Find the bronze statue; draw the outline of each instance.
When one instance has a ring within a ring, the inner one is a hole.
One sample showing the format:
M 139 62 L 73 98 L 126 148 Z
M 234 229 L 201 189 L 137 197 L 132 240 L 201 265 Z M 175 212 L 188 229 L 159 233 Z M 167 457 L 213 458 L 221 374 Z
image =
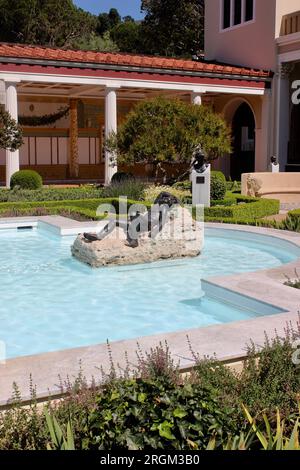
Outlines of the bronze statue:
M 207 159 L 205 154 L 200 144 L 195 149 L 193 153 L 193 159 L 191 167 L 191 171 L 193 169 L 198 173 L 204 173 L 208 166 L 206 162 Z
M 84 238 L 89 242 L 100 241 L 105 239 L 117 227 L 122 228 L 126 234 L 127 243 L 131 248 L 135 248 L 139 246 L 138 241 L 138 236 L 142 233 L 149 232 L 149 237 L 156 237 L 162 230 L 166 221 L 167 214 L 174 205 L 179 205 L 179 200 L 174 196 L 166 192 L 162 192 L 156 199 L 151 210 L 142 215 L 138 213 L 130 219 L 130 222 L 119 220 L 110 220 L 108 224 L 98 233 L 84 233 Z

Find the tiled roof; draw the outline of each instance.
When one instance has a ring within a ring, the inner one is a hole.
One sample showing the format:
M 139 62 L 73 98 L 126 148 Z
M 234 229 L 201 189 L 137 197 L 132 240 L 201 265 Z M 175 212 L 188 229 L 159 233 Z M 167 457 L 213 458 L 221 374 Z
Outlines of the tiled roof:
M 0 57 L 14 58 L 19 59 L 47 60 L 91 64 L 134 67 L 173 70 L 187 72 L 194 72 L 245 76 L 261 78 L 268 78 L 272 75 L 269 71 L 257 70 L 249 68 L 234 66 L 223 64 L 171 58 L 115 53 L 108 53 L 88 51 L 68 50 L 36 46 L 14 44 L 0 43 Z

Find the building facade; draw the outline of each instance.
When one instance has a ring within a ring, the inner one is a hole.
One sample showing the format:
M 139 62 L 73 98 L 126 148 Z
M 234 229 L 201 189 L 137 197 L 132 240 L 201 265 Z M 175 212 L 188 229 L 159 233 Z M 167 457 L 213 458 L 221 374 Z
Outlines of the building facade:
M 300 9 L 300 0 L 208 0 L 206 4 L 205 59 L 197 61 L 176 59 L 53 49 L 21 45 L 0 44 L 0 100 L 13 117 L 20 120 L 24 129 L 24 144 L 18 152 L 0 151 L 0 180 L 9 185 L 11 175 L 20 168 L 36 169 L 46 181 L 102 181 L 108 183 L 116 169 L 111 163 L 111 156 L 103 147 L 105 137 L 114 131 L 138 101 L 160 95 L 179 98 L 197 105 L 210 105 L 217 112 L 222 113 L 233 131 L 233 156 L 221 156 L 215 165 L 233 179 L 239 179 L 242 172 L 267 171 L 270 155 L 275 154 L 280 160 L 282 170 L 296 170 L 298 165 L 297 142 L 297 124 L 300 119 L 300 111 L 291 105 L 291 84 L 297 79 L 298 63 L 300 59 Z M 140 176 L 146 176 L 145 168 L 139 165 L 129 171 Z M 51 116 L 60 117 L 51 122 Z

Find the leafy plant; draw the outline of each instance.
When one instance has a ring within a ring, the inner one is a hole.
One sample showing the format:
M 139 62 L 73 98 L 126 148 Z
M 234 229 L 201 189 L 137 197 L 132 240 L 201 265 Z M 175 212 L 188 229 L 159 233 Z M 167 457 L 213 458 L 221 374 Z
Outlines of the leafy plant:
M 281 225 L 282 229 L 295 232 L 300 232 L 300 211 L 290 211 L 286 219 L 283 221 Z
M 112 178 L 111 181 L 112 184 L 118 183 L 129 180 L 133 180 L 135 179 L 132 174 L 127 173 L 125 172 L 119 171 L 115 173 Z
M 47 445 L 47 450 L 75 450 L 74 438 L 71 426 L 70 421 L 67 423 L 66 438 L 64 435 L 63 431 L 57 421 L 55 416 L 51 416 L 45 407 L 44 411 L 48 428 L 50 435 L 52 443 Z
M 212 175 L 217 177 L 226 183 L 226 178 L 223 172 L 222 171 L 212 170 L 211 172 L 211 176 Z
M 12 175 L 10 183 L 11 188 L 19 187 L 19 188 L 23 189 L 36 190 L 41 188 L 42 186 L 42 179 L 40 175 L 36 172 L 32 170 L 20 170 Z
M 161 192 L 167 192 L 175 196 L 180 202 L 184 203 L 186 198 L 190 198 L 191 194 L 190 190 L 181 189 L 180 187 L 155 185 L 150 185 L 152 186 L 147 186 L 144 192 L 144 199 L 149 202 L 153 203 Z
M 146 449 L 173 449 L 177 450 L 204 449 L 208 444 L 210 434 L 214 432 L 220 437 L 223 431 L 228 432 L 233 431 L 229 410 L 220 410 L 213 391 L 196 384 L 188 383 L 180 385 L 166 379 L 156 378 L 157 379 L 123 380 L 107 385 L 97 399 L 95 411 L 91 414 L 89 424 L 91 440 L 88 448 L 97 449 L 127 449 L 131 450 Z
M 263 418 L 265 426 L 265 432 L 262 432 L 249 412 L 245 406 L 243 406 L 244 411 L 253 431 L 256 435 L 259 440 L 263 450 L 267 451 L 271 451 L 275 450 L 277 451 L 290 450 L 300 450 L 299 437 L 299 419 L 297 419 L 293 429 L 290 437 L 285 437 L 285 421 L 281 419 L 280 413 L 278 409 L 276 415 L 276 434 L 273 433 L 271 424 L 268 419 L 265 413 L 263 414 Z
M 226 184 L 224 180 L 217 175 L 215 174 L 211 174 L 211 186 L 210 191 L 211 199 L 214 200 L 223 200 L 226 194 Z
M 298 289 L 300 289 L 300 277 L 298 273 L 297 269 L 295 269 L 295 278 L 294 280 L 290 279 L 287 275 L 287 281 L 285 283 L 286 286 L 291 287 Z
M 117 198 L 121 196 L 127 196 L 128 198 L 141 201 L 144 196 L 145 184 L 139 180 L 122 178 L 120 182 L 112 182 L 109 187 L 104 188 L 102 194 L 104 198 Z
M 270 413 L 278 408 L 288 414 L 297 411 L 297 400 L 300 388 L 300 369 L 293 363 L 292 356 L 294 352 L 293 341 L 300 338 L 299 325 L 295 331 L 292 327 L 287 326 L 285 336 L 282 338 L 277 335 L 274 339 L 269 339 L 266 335 L 264 346 L 260 349 L 253 343 L 248 346 L 247 351 L 247 356 L 240 377 L 239 398 L 252 413 L 256 414 L 265 409 L 268 409 Z
M 169 163 L 185 163 L 189 166 L 194 148 L 200 144 L 206 152 L 209 160 L 213 160 L 231 151 L 231 142 L 230 131 L 222 117 L 214 112 L 208 106 L 195 106 L 176 99 L 168 99 L 160 97 L 138 103 L 132 111 L 127 115 L 126 119 L 119 127 L 117 134 L 112 134 L 106 143 L 107 148 L 117 156 L 118 163 L 133 165 L 139 163 L 148 164 Z

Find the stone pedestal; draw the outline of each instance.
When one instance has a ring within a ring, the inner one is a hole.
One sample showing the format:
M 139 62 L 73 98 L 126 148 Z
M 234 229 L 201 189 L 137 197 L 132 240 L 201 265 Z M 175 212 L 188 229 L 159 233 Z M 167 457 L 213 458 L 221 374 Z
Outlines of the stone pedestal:
M 149 231 L 140 235 L 138 240 L 139 244 L 135 249 L 128 246 L 124 230 L 120 228 L 115 228 L 111 234 L 101 241 L 89 242 L 85 239 L 83 235 L 79 235 L 72 246 L 72 253 L 75 258 L 88 265 L 95 268 L 118 265 L 132 265 L 141 264 L 164 260 L 185 258 L 198 256 L 201 252 L 203 244 L 203 231 L 201 226 L 193 220 L 189 210 L 179 207 L 168 212 L 167 219 L 162 231 L 155 238 L 149 237 Z
M 208 165 L 206 169 L 202 174 L 193 169 L 191 174 L 192 186 L 192 200 L 193 206 L 199 205 L 203 205 L 206 207 L 210 207 L 210 196 L 211 174 L 211 165 Z

